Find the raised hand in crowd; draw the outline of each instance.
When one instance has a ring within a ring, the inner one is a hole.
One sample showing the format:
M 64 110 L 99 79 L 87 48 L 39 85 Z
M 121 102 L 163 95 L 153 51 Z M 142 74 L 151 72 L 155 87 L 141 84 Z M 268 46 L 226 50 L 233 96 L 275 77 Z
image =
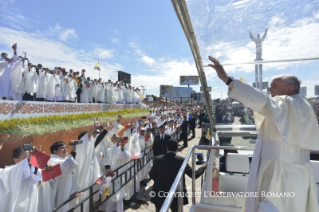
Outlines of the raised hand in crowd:
M 6 136 L 0 139 L 0 150 L 1 150 L 3 143 L 7 141 L 10 136 L 11 135 L 6 135 Z

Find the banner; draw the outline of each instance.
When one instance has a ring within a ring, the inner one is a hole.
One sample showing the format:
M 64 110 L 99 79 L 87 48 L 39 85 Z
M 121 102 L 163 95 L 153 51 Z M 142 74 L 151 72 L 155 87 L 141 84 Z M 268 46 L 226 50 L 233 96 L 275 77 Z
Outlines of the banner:
M 199 83 L 199 77 L 197 76 L 180 76 L 180 85 L 198 85 Z
M 178 98 L 182 98 L 180 97 L 186 98 L 190 98 L 192 93 L 193 93 L 193 92 L 192 88 L 188 87 L 174 87 L 173 92 L 174 90 L 173 95 L 173 97 Z
M 210 92 L 212 91 L 212 87 L 207 87 L 209 93 Z M 201 93 L 203 89 L 202 88 L 201 86 L 200 89 Z
M 174 89 L 173 86 L 165 85 L 160 85 L 160 97 L 173 98 L 173 93 Z
M 319 85 L 315 85 L 314 89 L 315 87 L 315 96 L 319 96 Z
M 306 97 L 307 95 L 307 87 L 301 87 L 300 90 L 299 94 L 301 98 L 302 97 Z

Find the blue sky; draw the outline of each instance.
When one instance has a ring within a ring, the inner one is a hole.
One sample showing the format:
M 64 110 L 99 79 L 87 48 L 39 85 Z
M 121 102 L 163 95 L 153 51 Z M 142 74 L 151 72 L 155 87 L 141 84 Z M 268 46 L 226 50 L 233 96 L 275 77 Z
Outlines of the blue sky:
M 92 78 L 98 78 L 98 72 L 93 70 L 95 64 L 99 59 L 101 68 L 101 76 L 103 80 L 111 79 L 116 80 L 118 70 L 132 74 L 132 86 L 146 86 L 146 94 L 159 94 L 159 84 L 165 84 L 179 86 L 179 75 L 198 75 L 190 49 L 171 3 L 169 0 L 156 0 L 80 1 L 70 0 L 42 1 L 38 0 L 18 1 L 11 0 L 7 1 L 0 0 L 0 51 L 11 54 L 10 43 L 18 43 L 19 54 L 26 51 L 31 62 L 40 63 L 47 67 L 52 68 L 58 66 L 76 70 L 87 69 L 86 74 Z M 214 5 L 209 1 L 192 0 L 187 2 L 195 31 L 201 50 L 202 57 L 205 58 L 210 54 L 217 56 L 222 62 L 237 61 L 251 61 L 254 54 L 254 44 L 249 40 L 248 31 L 252 30 L 254 35 L 261 33 L 268 27 L 270 33 L 265 41 L 265 58 L 283 58 L 277 52 L 284 52 L 287 58 L 318 56 L 318 51 L 301 51 L 297 55 L 296 48 L 300 51 L 299 45 L 305 46 L 305 41 L 309 41 L 306 47 L 319 48 L 318 36 L 319 30 L 318 26 L 319 10 L 317 3 L 292 1 L 289 7 L 286 3 L 272 13 L 267 13 L 267 18 L 263 18 L 261 22 L 253 22 L 260 16 L 248 15 L 245 11 L 256 7 L 257 2 L 261 9 L 279 6 L 281 1 L 272 1 L 264 5 L 259 5 L 258 1 L 252 0 L 226 0 L 224 5 Z M 313 85 L 319 84 L 318 63 L 281 64 L 276 64 L 265 66 L 264 79 L 269 81 L 273 75 L 281 73 L 290 73 L 299 74 L 308 90 L 309 96 L 313 95 Z M 208 81 L 208 85 L 213 87 L 212 98 L 219 98 L 222 91 L 225 98 L 227 87 L 217 80 L 213 70 L 205 68 Z M 236 77 L 244 77 L 251 84 L 254 80 L 254 65 L 241 66 L 225 67 Z M 303 32 L 304 39 L 296 32 Z M 194 90 L 199 91 L 199 86 L 194 86 Z M 310 33 L 313 38 L 306 38 Z M 282 34 L 289 34 L 283 38 Z M 299 40 L 303 42 L 290 42 Z

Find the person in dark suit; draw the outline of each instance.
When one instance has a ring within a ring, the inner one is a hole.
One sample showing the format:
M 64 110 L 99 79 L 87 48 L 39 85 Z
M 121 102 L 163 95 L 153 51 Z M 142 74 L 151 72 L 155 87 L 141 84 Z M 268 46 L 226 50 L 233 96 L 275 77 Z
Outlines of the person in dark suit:
M 198 126 L 201 127 L 202 122 L 203 122 L 205 117 L 205 113 L 203 112 L 203 108 L 202 110 L 201 108 L 200 113 L 198 117 L 199 118 L 199 122 Z
M 159 128 L 159 134 L 155 135 L 154 140 L 153 149 L 153 153 L 154 157 L 168 153 L 167 152 L 167 148 L 166 150 L 167 143 L 171 138 L 172 137 L 164 133 L 165 131 L 165 126 L 163 125 L 162 124 Z
M 165 200 L 164 194 L 169 191 L 184 161 L 184 158 L 175 154 L 178 149 L 178 143 L 174 140 L 169 140 L 167 144 L 167 153 L 163 155 L 156 157 L 154 164 L 149 174 L 150 178 L 154 180 L 153 190 L 155 195 L 151 198 L 151 202 L 155 205 L 157 212 L 159 212 Z M 183 178 L 183 194 L 181 194 L 183 197 L 183 203 L 184 205 L 188 204 L 188 195 L 184 195 L 187 191 L 185 183 L 185 174 L 192 178 L 192 168 L 187 164 Z M 178 210 L 178 201 L 177 196 L 173 200 L 172 205 L 171 203 L 170 209 L 174 212 Z M 200 177 L 204 172 L 206 168 L 206 164 L 201 167 L 195 172 L 195 178 Z
M 188 133 L 187 134 L 188 130 L 188 124 L 187 117 L 185 116 L 183 116 L 184 119 L 181 125 L 182 134 L 182 138 L 184 142 L 184 147 L 188 147 L 187 141 L 187 137 Z
M 192 138 L 195 138 L 195 131 L 196 119 L 193 113 L 192 116 L 192 117 L 189 121 L 189 130 L 192 131 Z

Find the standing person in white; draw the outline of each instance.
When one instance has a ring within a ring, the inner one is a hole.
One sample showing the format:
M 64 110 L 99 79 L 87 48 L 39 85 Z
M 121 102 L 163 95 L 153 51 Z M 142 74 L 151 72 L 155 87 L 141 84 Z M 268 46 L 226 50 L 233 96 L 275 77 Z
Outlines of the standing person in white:
M 53 190 L 49 191 L 45 190 L 43 195 L 50 195 L 49 199 L 53 197 L 53 204 L 54 208 L 59 206 L 62 203 L 70 198 L 76 198 L 79 194 L 79 187 L 77 181 L 78 174 L 77 172 L 78 164 L 75 160 L 76 155 L 77 155 L 76 151 L 76 147 L 73 143 L 73 141 L 70 142 L 69 146 L 71 149 L 71 154 L 68 155 L 68 148 L 64 142 L 59 141 L 54 143 L 50 148 L 51 153 L 51 157 L 48 163 L 53 166 L 59 164 L 61 167 L 62 175 L 55 178 L 55 185 Z M 77 203 L 76 199 L 69 203 L 64 206 L 59 210 L 60 212 L 69 210 Z M 47 203 L 43 205 L 49 204 L 50 200 L 44 198 Z M 49 188 L 49 186 L 46 186 L 45 189 Z M 48 183 L 47 181 L 43 184 Z M 50 194 L 48 192 L 53 192 Z
M 319 211 L 316 187 L 313 170 L 309 162 L 310 156 L 309 150 L 319 150 L 319 131 L 317 122 L 311 106 L 308 102 L 299 96 L 300 82 L 297 77 L 290 75 L 285 75 L 277 76 L 272 80 L 270 89 L 271 97 L 258 90 L 240 81 L 229 77 L 217 59 L 210 57 L 209 58 L 214 64 L 209 66 L 215 69 L 219 78 L 229 86 L 229 97 L 236 99 L 254 110 L 254 116 L 256 127 L 259 132 L 254 152 L 252 164 L 250 170 L 247 192 L 258 192 L 259 196 L 246 198 L 245 204 L 243 208 L 246 212 L 265 211 L 270 207 L 274 207 L 279 211 L 299 212 L 300 211 Z M 275 193 L 293 192 L 295 197 L 270 197 L 266 195 L 261 195 L 268 192 Z
M 12 47 L 14 51 L 14 54 L 11 59 L 9 59 L 7 53 L 2 53 L 1 55 L 0 62 L 4 61 L 4 65 L 8 64 L 7 65 L 7 66 L 2 74 L 1 76 L 0 74 L 0 97 L 2 97 L 4 99 L 9 98 L 7 99 L 12 99 L 13 95 L 12 91 L 12 87 L 10 77 L 10 71 L 13 65 L 18 59 L 18 57 L 16 51 L 17 46 L 15 45 L 12 46 Z M 5 63 L 6 62 L 8 63 Z
M 22 147 L 19 147 L 13 150 L 12 160 L 14 165 L 5 167 L 5 169 L 0 170 L 0 211 L 11 212 L 18 212 L 37 211 L 38 201 L 37 183 L 41 180 L 41 171 L 29 164 L 29 159 L 31 155 L 28 151 L 24 151 Z M 31 150 L 36 151 L 37 149 Z

